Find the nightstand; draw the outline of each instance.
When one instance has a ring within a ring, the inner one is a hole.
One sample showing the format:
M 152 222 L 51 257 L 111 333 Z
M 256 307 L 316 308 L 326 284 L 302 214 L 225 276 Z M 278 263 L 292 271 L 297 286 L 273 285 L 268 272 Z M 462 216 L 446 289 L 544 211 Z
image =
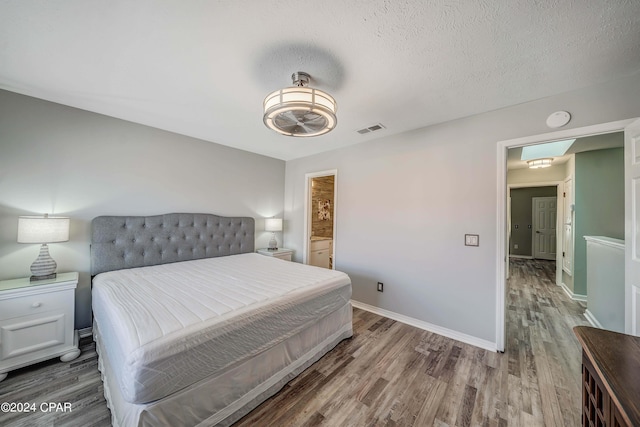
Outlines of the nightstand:
M 6 378 L 8 372 L 35 363 L 56 357 L 65 362 L 71 361 L 81 355 L 78 346 L 78 333 L 74 329 L 75 291 L 78 281 L 78 272 L 56 274 L 56 278 L 32 282 L 29 278 L 0 281 L 0 381 Z
M 257 253 L 268 256 L 274 257 L 288 261 L 291 261 L 292 259 L 293 250 L 284 248 L 279 248 L 276 250 L 269 250 L 265 248 L 263 249 L 257 249 Z

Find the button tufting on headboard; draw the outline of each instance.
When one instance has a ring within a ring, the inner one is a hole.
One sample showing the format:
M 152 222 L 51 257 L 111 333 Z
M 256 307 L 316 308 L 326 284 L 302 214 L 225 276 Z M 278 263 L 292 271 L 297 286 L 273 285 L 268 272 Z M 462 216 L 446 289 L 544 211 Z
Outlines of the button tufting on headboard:
M 255 220 L 249 217 L 222 217 L 210 214 L 175 213 L 171 214 L 144 217 L 140 216 L 103 216 L 94 218 L 92 222 L 91 275 L 107 271 L 175 262 L 253 252 L 255 243 Z

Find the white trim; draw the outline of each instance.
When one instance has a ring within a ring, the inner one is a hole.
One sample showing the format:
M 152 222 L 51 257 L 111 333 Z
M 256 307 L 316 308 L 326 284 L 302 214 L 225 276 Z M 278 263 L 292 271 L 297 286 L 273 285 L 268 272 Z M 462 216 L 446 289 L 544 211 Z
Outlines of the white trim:
M 93 335 L 92 331 L 92 327 L 86 327 L 88 328 L 83 328 L 78 330 L 79 338 L 83 338 L 92 336 Z
M 530 136 L 501 141 L 497 143 L 509 147 L 533 145 L 543 142 L 559 141 L 564 139 L 581 138 L 597 135 L 616 132 L 623 131 L 626 126 L 634 122 L 634 118 L 588 126 L 584 127 L 551 132 Z
M 633 123 L 635 119 L 629 119 L 578 128 L 569 129 L 502 141 L 497 142 L 497 234 L 496 243 L 497 247 L 496 268 L 496 347 L 498 351 L 504 351 L 505 335 L 506 329 L 505 325 L 506 281 L 507 258 L 508 248 L 506 248 L 506 213 L 507 181 L 506 177 L 507 167 L 507 152 L 508 148 L 535 144 L 539 143 L 572 138 L 578 138 L 601 134 L 623 131 L 626 126 Z
M 560 275 L 564 271 L 569 276 L 573 277 L 573 272 L 575 257 L 575 223 L 572 210 L 570 214 L 571 218 L 570 223 L 564 223 L 567 216 L 565 209 L 567 205 L 566 194 L 567 192 L 568 182 L 570 182 L 570 190 L 569 211 L 573 205 L 574 207 L 575 199 L 575 183 L 574 179 L 575 169 L 575 160 L 574 163 L 574 167 L 571 174 L 568 175 L 563 182 L 563 191 L 562 208 L 563 216 L 561 219 L 561 251 L 565 253 L 565 245 L 564 245 L 566 237 L 565 230 L 565 226 L 570 225 L 571 227 L 570 247 L 571 251 L 570 256 L 565 255 L 565 256 L 561 258 L 561 268 Z M 565 266 L 565 260 L 569 259 L 570 268 Z
M 338 193 L 337 195 L 338 185 L 338 170 L 335 169 L 328 170 L 310 173 L 305 174 L 304 222 L 303 243 L 303 264 L 308 264 L 309 252 L 309 242 L 311 231 L 311 223 L 309 220 L 309 209 L 311 202 L 311 192 L 309 191 L 311 184 L 311 179 L 317 177 L 334 176 L 334 190 L 333 213 L 332 219 L 333 223 L 332 254 L 331 255 L 333 260 L 332 264 L 332 268 L 335 269 L 335 258 L 337 231 L 337 220 L 336 220 Z
M 509 252 L 506 226 L 508 225 L 506 201 L 507 203 L 507 197 L 510 193 L 507 187 L 507 146 L 501 143 L 497 143 L 497 187 L 498 187 L 496 228 L 497 236 L 496 240 L 497 246 L 496 269 L 496 332 L 495 336 L 496 342 L 496 349 L 503 352 L 505 348 L 505 340 L 506 322 L 505 309 L 506 297 L 505 293 L 508 268 L 508 260 L 506 256 Z
M 576 294 L 571 291 L 565 283 L 561 283 L 561 287 L 568 296 L 574 301 L 587 302 L 587 295 L 580 294 Z
M 510 254 L 509 256 L 510 258 L 527 259 L 534 259 L 533 256 L 522 255 L 518 255 Z
M 589 322 L 592 326 L 600 329 L 604 329 L 600 322 L 597 319 L 588 309 L 584 311 L 584 316 Z
M 583 236 L 586 241 L 604 246 L 610 247 L 615 249 L 624 251 L 625 247 L 625 240 L 618 239 L 602 236 Z
M 496 343 L 485 340 L 469 335 L 410 317 L 353 300 L 351 300 L 352 306 L 391 319 L 431 332 L 468 344 L 491 351 L 496 351 Z
M 638 314 L 639 316 L 638 310 L 640 307 L 640 287 L 631 284 L 631 334 L 636 336 L 640 336 L 640 330 L 637 329 L 638 323 Z

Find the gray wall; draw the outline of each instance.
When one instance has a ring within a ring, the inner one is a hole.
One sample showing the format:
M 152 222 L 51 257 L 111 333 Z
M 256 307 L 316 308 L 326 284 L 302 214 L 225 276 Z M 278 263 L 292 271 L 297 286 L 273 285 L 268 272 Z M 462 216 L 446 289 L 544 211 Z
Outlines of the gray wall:
M 338 169 L 336 212 L 336 268 L 349 273 L 353 283 L 353 299 L 371 305 L 492 342 L 496 341 L 497 225 L 497 186 L 505 183 L 497 178 L 497 141 L 550 132 L 545 122 L 548 115 L 560 109 L 570 111 L 573 118 L 567 128 L 585 126 L 640 116 L 640 73 L 623 80 L 416 130 L 293 161 L 286 163 L 285 216 L 288 223 L 284 246 L 294 249 L 297 261 L 302 260 L 304 217 L 304 185 L 306 173 Z M 464 247 L 464 233 L 480 234 L 480 247 Z M 376 292 L 376 281 L 385 282 L 384 293 Z
M 38 245 L 16 244 L 18 215 L 51 213 L 71 217 L 70 242 L 49 245 L 51 254 L 58 264 L 58 271 L 80 271 L 80 281 L 76 294 L 76 327 L 83 328 L 91 325 L 89 262 L 89 231 L 91 218 L 101 215 L 144 215 L 174 212 L 201 212 L 232 216 L 250 216 L 256 218 L 256 247 L 267 247 L 270 233 L 264 232 L 261 218 L 283 215 L 285 162 L 278 160 L 80 110 L 0 90 L 0 280 L 30 275 L 29 267 L 38 254 Z
M 614 148 L 616 149 L 598 150 L 575 154 L 575 236 L 573 290 L 575 294 L 587 295 L 587 265 L 586 242 L 583 236 L 604 236 L 619 239 L 624 239 L 624 148 Z
M 551 187 L 535 187 L 517 188 L 511 189 L 511 235 L 510 254 L 524 256 L 532 256 L 532 234 L 533 230 L 532 215 L 532 197 L 557 197 L 557 188 L 553 186 Z

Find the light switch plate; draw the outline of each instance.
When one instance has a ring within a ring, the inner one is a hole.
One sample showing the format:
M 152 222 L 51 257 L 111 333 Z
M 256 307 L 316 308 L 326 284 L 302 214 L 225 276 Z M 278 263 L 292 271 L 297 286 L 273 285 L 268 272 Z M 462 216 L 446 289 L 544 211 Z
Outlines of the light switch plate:
M 473 234 L 465 234 L 465 246 L 479 246 L 479 235 Z

